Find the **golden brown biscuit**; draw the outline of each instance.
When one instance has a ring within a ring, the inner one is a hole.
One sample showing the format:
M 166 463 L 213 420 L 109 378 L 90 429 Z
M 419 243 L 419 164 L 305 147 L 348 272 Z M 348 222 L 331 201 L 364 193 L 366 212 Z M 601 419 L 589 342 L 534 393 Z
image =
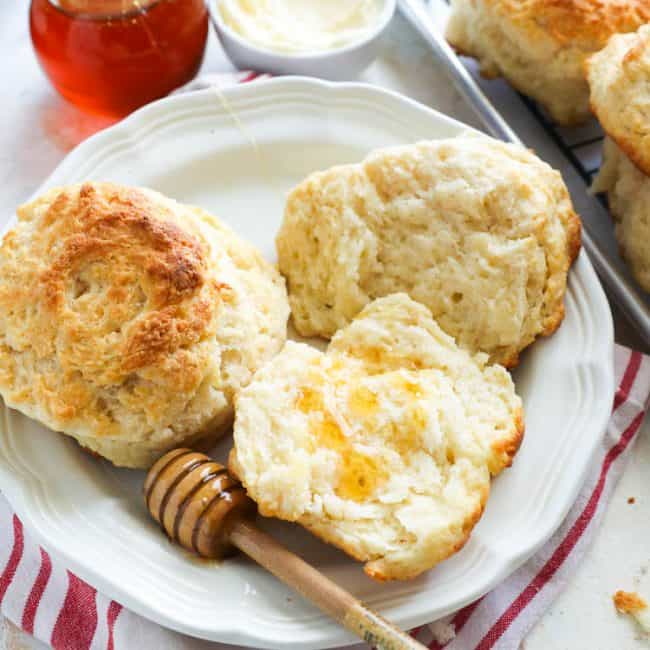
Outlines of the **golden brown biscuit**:
M 463 547 L 484 509 L 489 490 L 490 474 L 496 474 L 511 463 L 523 436 L 522 406 L 508 373 L 498 365 L 488 366 L 486 354 L 473 356 L 458 347 L 437 325 L 426 308 L 402 293 L 375 300 L 333 338 L 325 354 L 304 344 L 288 342 L 282 352 L 257 372 L 251 384 L 238 395 L 231 467 L 264 514 L 295 522 L 364 563 L 367 575 L 380 580 L 413 578 Z
M 605 139 L 603 163 L 591 189 L 596 192 L 607 192 L 610 211 L 616 222 L 615 231 L 621 254 L 629 265 L 635 278 L 644 290 L 650 292 L 650 178 L 637 168 L 612 140 Z
M 580 248 L 580 224 L 560 175 L 527 150 L 485 137 L 461 137 L 377 150 L 359 164 L 340 166 L 311 175 L 290 192 L 277 242 L 280 269 L 287 279 L 293 319 L 298 331 L 305 336 L 332 336 L 374 298 L 402 291 L 428 307 L 442 328 L 467 350 L 487 352 L 493 361 L 509 366 L 516 365 L 520 351 L 541 335 L 552 334 L 562 321 L 568 269 Z
M 609 136 L 636 166 L 648 176 L 650 173 L 650 25 L 645 25 L 635 33 L 613 36 L 603 50 L 592 56 L 587 62 L 587 74 L 591 92 L 591 106 L 602 126 Z
M 104 183 L 89 183 L 53 189 L 18 210 L 19 221 L 5 236 L 0 249 L 0 391 L 7 404 L 55 429 L 75 437 L 82 446 L 120 465 L 145 468 L 168 449 L 218 435 L 231 422 L 233 394 L 248 382 L 254 370 L 272 356 L 285 341 L 288 307 L 282 278 L 258 253 L 217 220 L 200 209 L 178 203 L 153 191 Z

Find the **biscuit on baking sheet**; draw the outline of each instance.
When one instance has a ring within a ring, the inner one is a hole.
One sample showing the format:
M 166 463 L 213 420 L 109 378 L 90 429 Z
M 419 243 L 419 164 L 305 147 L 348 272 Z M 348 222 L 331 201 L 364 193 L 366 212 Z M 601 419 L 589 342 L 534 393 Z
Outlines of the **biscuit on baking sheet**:
M 585 59 L 605 46 L 610 36 L 617 33 L 632 32 L 650 20 L 650 0 L 451 0 L 452 9 L 445 37 L 458 52 L 477 58 L 483 74 L 488 77 L 504 76 L 518 91 L 533 98 L 545 107 L 556 121 L 562 124 L 575 124 L 590 118 L 589 93 L 583 68 Z
M 500 365 L 487 366 L 487 354 L 470 355 L 440 329 L 426 308 L 400 293 L 372 301 L 348 326 L 337 333 L 325 354 L 305 344 L 288 342 L 280 354 L 258 371 L 249 385 L 237 397 L 231 470 L 238 476 L 263 514 L 299 523 L 324 540 L 339 547 L 365 564 L 366 574 L 379 579 L 411 579 L 461 549 L 484 510 L 491 478 L 511 463 L 523 436 L 522 406 L 509 375 Z
M 606 47 L 588 60 L 586 65 L 591 94 L 591 106 L 606 133 L 615 141 L 618 146 L 645 174 L 650 175 L 650 25 L 645 25 L 635 33 L 617 35 L 611 38 Z
M 277 242 L 280 270 L 287 279 L 292 314 L 296 328 L 302 335 L 331 337 L 373 299 L 402 290 L 428 307 L 442 328 L 471 352 L 482 351 L 490 354 L 491 360 L 511 367 L 517 363 L 519 352 L 541 335 L 552 334 L 563 320 L 567 272 L 580 247 L 580 224 L 560 175 L 524 148 L 482 136 L 438 140 L 374 151 L 360 164 L 340 166 L 311 175 L 290 192 Z
M 650 292 L 650 178 L 638 169 L 612 140 L 606 137 L 603 152 L 603 163 L 591 189 L 596 192 L 607 192 L 610 211 L 616 222 L 615 231 L 621 254 L 629 265 L 639 285 L 646 291 Z
M 232 398 L 259 366 L 273 356 L 285 342 L 288 307 L 283 278 L 255 249 L 212 216 L 198 208 L 178 203 L 151 190 L 91 182 L 52 189 L 18 209 L 18 223 L 5 235 L 0 250 L 0 391 L 6 403 L 50 427 L 75 437 L 81 446 L 122 466 L 146 467 L 172 447 L 213 439 L 232 422 Z

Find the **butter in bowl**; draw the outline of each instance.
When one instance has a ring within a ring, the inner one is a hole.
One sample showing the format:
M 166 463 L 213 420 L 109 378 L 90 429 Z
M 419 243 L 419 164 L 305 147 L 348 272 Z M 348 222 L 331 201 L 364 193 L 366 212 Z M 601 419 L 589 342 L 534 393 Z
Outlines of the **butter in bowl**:
M 226 53 L 236 67 L 274 74 L 293 74 L 319 77 L 332 80 L 353 79 L 375 59 L 379 52 L 380 37 L 389 24 L 396 8 L 396 0 L 292 0 L 214 0 L 211 9 L 212 21 Z

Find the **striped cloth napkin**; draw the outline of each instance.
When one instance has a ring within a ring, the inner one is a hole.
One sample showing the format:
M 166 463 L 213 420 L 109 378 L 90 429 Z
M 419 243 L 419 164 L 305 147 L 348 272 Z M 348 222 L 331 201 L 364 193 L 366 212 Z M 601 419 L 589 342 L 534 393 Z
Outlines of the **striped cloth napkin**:
M 594 538 L 609 499 L 631 453 L 633 440 L 641 425 L 650 392 L 650 358 L 621 346 L 615 346 L 615 370 L 618 387 L 609 424 L 585 484 L 572 509 L 559 529 L 540 551 L 494 590 L 446 619 L 413 630 L 412 635 L 433 650 L 516 650 L 524 637 L 567 583 Z M 70 572 L 33 540 L 0 494 L 0 608 L 3 614 L 17 626 L 59 650 L 132 650 L 144 648 L 164 648 L 168 650 L 219 650 L 231 647 L 193 639 L 165 629 L 144 619 L 104 596 Z

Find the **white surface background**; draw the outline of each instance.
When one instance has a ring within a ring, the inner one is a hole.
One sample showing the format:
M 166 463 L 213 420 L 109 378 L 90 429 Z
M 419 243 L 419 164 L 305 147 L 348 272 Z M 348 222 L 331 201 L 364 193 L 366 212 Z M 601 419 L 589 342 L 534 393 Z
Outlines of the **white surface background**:
M 647 420 L 639 435 L 630 464 L 614 495 L 597 540 L 570 585 L 528 637 L 523 646 L 527 650 L 630 650 L 650 647 L 650 643 L 641 637 L 630 621 L 616 614 L 610 598 L 616 589 L 637 590 L 650 598 L 650 445 L 649 428 Z M 0 225 L 13 213 L 15 206 L 26 199 L 71 148 L 107 122 L 82 114 L 57 96 L 41 72 L 32 53 L 28 32 L 26 0 L 0 0 L 0 57 L 2 67 L 0 102 Z M 470 111 L 451 88 L 442 71 L 436 69 L 425 46 L 398 16 L 385 39 L 383 54 L 362 76 L 362 80 L 394 89 L 479 128 Z M 43 647 L 18 631 L 0 617 L 0 649 L 37 648 Z M 216 72 L 231 69 L 212 33 L 202 72 Z M 616 313 L 617 341 L 640 348 L 642 344 Z M 627 501 L 631 496 L 636 500 L 632 505 Z

